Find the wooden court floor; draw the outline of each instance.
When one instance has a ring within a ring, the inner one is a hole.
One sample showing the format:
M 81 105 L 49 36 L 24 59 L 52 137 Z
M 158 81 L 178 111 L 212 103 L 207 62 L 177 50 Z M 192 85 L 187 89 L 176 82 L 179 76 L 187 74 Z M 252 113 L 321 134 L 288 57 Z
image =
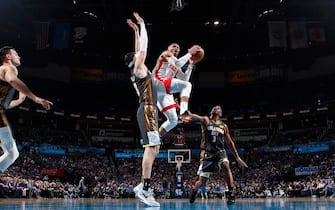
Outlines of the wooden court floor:
M 276 198 L 278 199 L 271 198 L 267 199 L 237 199 L 235 205 L 227 206 L 224 200 L 218 199 L 210 199 L 206 200 L 198 199 L 192 204 L 189 203 L 188 199 L 164 199 L 158 200 L 162 206 L 158 207 L 148 207 L 141 203 L 136 199 L 0 199 L 0 210 L 78 210 L 96 210 L 94 209 L 103 210 L 134 209 L 138 210 L 141 209 L 152 210 L 165 209 L 188 210 L 214 210 L 218 209 L 223 210 L 267 210 L 284 210 L 288 209 L 293 210 L 335 210 L 335 198 Z

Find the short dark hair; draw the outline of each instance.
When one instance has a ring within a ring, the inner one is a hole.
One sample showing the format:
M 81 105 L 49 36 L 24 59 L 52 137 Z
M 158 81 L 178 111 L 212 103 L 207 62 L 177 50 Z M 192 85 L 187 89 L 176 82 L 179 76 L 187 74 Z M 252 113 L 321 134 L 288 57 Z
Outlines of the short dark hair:
M 5 46 L 1 48 L 0 51 L 0 58 L 2 62 L 5 57 L 7 53 L 8 54 L 10 51 L 11 50 L 15 48 L 11 46 Z
M 124 57 L 124 60 L 125 64 L 128 68 L 132 68 L 134 64 L 130 64 L 133 62 L 135 54 L 135 52 L 131 52 L 127 53 Z

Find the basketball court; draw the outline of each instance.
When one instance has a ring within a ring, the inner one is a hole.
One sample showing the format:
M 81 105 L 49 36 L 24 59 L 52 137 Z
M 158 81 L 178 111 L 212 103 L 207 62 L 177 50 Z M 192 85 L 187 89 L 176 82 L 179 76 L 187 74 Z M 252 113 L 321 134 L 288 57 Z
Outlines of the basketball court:
M 303 210 L 307 209 L 318 210 L 331 210 L 335 209 L 335 198 L 331 199 L 313 198 L 282 198 L 278 199 L 271 198 L 267 199 L 237 199 L 235 205 L 227 206 L 224 200 L 218 199 L 210 199 L 206 200 L 198 199 L 192 204 L 189 203 L 188 199 L 158 199 L 162 207 L 148 207 L 141 203 L 136 199 L 0 199 L 0 210 L 43 210 L 47 209 L 51 210 L 55 209 L 60 210 L 86 210 L 97 209 L 101 210 L 114 209 L 145 209 L 149 210 L 160 209 L 168 209 L 201 210 L 207 209 L 212 210 L 218 209 L 245 210 L 251 210 L 255 209 L 260 210 L 281 210 L 286 209 Z

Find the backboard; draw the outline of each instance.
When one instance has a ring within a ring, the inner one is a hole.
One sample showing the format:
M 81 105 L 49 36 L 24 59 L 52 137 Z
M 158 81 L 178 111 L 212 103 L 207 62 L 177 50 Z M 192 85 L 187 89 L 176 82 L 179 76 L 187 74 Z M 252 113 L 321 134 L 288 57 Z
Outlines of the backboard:
M 168 149 L 168 163 L 177 163 L 177 160 L 182 160 L 182 163 L 190 163 L 191 161 L 191 150 L 189 149 Z

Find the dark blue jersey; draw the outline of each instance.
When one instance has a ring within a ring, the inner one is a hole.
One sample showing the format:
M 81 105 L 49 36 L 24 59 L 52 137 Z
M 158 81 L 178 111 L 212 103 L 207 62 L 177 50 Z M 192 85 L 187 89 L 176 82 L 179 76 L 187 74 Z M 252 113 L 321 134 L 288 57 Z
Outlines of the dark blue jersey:
M 218 124 L 217 124 L 211 120 L 210 120 L 208 126 L 207 124 L 206 128 L 204 132 L 205 140 L 204 144 L 205 150 L 213 154 L 219 151 L 224 150 L 224 140 L 225 130 L 224 128 L 225 126 L 223 122 L 221 122 Z

